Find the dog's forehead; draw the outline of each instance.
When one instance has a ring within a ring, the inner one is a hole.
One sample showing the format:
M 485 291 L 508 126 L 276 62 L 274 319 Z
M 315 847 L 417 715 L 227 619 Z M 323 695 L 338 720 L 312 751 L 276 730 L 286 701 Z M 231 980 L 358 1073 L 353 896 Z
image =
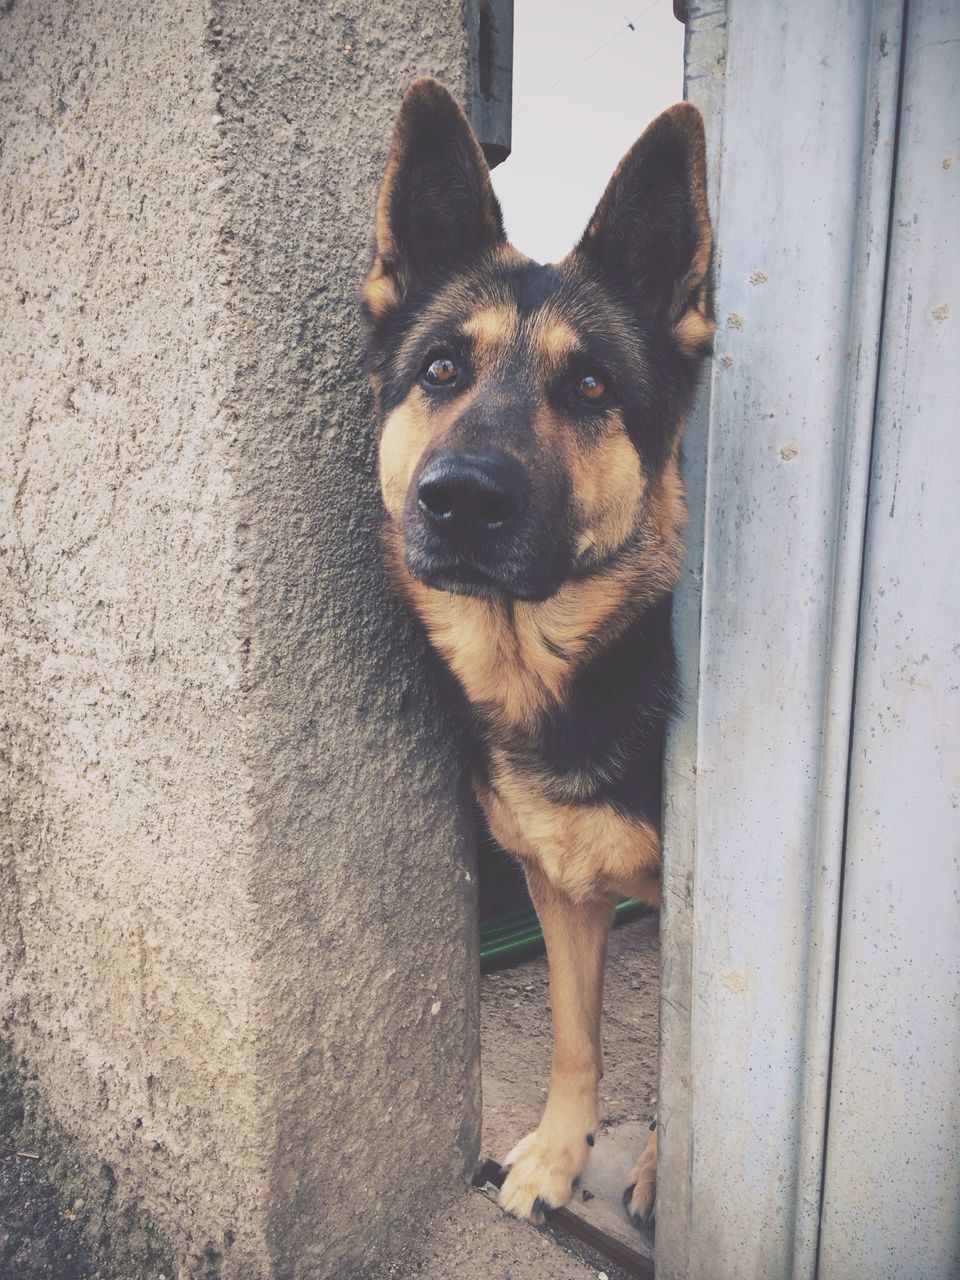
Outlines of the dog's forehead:
M 518 355 L 522 351 L 547 369 L 562 366 L 589 349 L 598 337 L 631 341 L 620 310 L 608 300 L 603 290 L 567 260 L 557 264 L 541 264 L 524 259 L 492 262 L 467 279 L 453 283 L 438 299 L 439 319 L 468 337 L 477 355 L 494 358 L 509 350 Z

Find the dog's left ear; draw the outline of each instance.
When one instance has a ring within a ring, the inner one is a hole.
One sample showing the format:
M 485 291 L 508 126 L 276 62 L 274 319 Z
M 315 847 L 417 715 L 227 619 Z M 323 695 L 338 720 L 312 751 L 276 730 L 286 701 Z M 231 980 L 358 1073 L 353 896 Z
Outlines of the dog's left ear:
M 376 319 L 395 307 L 410 293 L 432 285 L 445 276 L 461 272 L 483 251 L 505 240 L 501 212 L 491 185 L 487 163 L 467 118 L 447 89 L 435 79 L 421 78 L 410 86 L 401 105 L 377 206 L 376 247 L 374 261 L 362 294 L 369 317 Z
M 710 309 L 707 273 L 712 244 L 706 193 L 705 143 L 702 115 L 691 103 L 679 103 L 656 118 L 619 164 L 575 252 L 596 263 L 628 301 L 667 325 L 681 350 L 693 356 L 707 350 L 714 328 Z

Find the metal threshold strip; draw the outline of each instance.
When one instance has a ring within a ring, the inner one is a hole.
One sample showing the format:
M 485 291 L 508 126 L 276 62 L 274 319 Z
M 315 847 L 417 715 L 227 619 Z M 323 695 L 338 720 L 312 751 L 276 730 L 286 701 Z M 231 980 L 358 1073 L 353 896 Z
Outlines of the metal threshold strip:
M 571 1235 L 582 1241 L 611 1262 L 639 1280 L 654 1280 L 654 1268 L 651 1259 L 641 1252 L 632 1248 L 567 1208 L 548 1210 L 544 1227 L 556 1233 Z M 472 1184 L 494 1200 L 506 1176 L 504 1170 L 495 1160 L 487 1159 L 482 1161 L 473 1179 Z

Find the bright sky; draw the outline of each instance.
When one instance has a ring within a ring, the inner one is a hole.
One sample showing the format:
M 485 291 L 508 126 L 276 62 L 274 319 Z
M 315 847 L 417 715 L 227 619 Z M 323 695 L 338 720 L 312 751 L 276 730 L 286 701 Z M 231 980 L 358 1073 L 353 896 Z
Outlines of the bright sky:
M 684 28 L 672 13 L 672 0 L 515 0 L 512 156 L 493 171 L 494 186 L 502 204 L 508 235 L 517 248 L 540 261 L 556 261 L 574 246 L 619 159 L 654 116 L 682 97 Z

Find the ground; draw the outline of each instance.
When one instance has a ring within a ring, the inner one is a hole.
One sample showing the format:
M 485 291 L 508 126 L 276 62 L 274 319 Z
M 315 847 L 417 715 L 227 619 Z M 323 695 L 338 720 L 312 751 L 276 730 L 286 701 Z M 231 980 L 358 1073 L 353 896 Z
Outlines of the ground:
M 39 1161 L 18 1155 L 14 1143 L 0 1136 L 0 1275 L 21 1280 L 83 1280 L 99 1273 L 70 1220 L 65 1217 L 53 1188 L 45 1178 Z
M 471 1191 L 436 1225 L 423 1245 L 405 1252 L 381 1274 L 385 1280 L 513 1280 L 626 1280 L 629 1275 L 574 1238 L 549 1228 L 537 1229 L 508 1218 L 481 1191 Z M 537 1125 L 549 1073 L 550 1039 L 546 962 L 542 958 L 486 975 L 482 984 L 482 1029 L 484 1110 L 483 1155 L 501 1158 L 518 1137 Z M 617 928 L 611 940 L 604 1018 L 605 1073 L 601 1089 L 601 1133 L 629 1121 L 649 1121 L 656 1111 L 658 959 L 656 920 L 647 917 Z M 62 1204 L 43 1172 L 43 1152 L 24 1151 L 11 1140 L 0 1136 L 0 1277 L 22 1280 L 121 1280 L 92 1257 L 80 1240 L 72 1223 L 76 1207 Z M 10 1072 L 0 1078 L 0 1134 L 9 1133 L 17 1118 L 15 1089 Z

